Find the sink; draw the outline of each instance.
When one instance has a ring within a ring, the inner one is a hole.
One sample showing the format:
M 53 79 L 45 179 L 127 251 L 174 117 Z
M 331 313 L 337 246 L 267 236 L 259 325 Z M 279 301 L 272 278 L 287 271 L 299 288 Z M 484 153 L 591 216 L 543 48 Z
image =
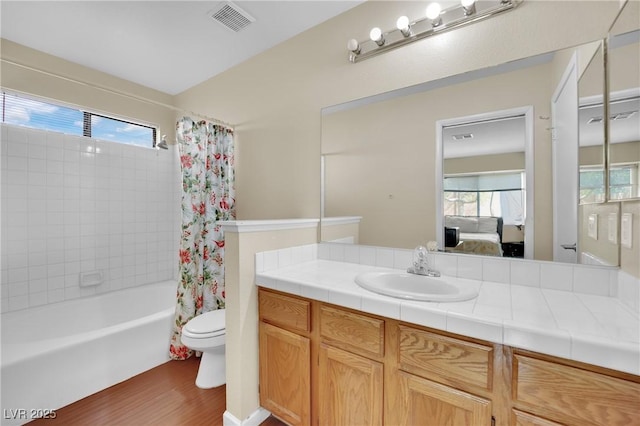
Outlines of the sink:
M 474 298 L 479 294 L 476 288 L 463 288 L 450 282 L 445 278 L 439 277 L 438 278 L 400 272 L 367 272 L 356 276 L 355 281 L 359 286 L 367 290 L 380 294 L 397 298 L 412 300 L 440 302 L 451 302 L 468 300 Z

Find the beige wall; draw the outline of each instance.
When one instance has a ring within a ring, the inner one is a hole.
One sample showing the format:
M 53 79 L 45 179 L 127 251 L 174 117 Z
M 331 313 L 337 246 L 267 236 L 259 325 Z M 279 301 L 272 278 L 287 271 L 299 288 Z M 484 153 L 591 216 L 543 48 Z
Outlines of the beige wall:
M 0 39 L 0 55 L 2 59 L 0 71 L 0 86 L 14 92 L 65 103 L 92 111 L 147 124 L 159 126 L 158 137 L 167 134 L 167 141 L 171 143 L 175 140 L 176 111 L 161 104 L 172 106 L 173 96 L 82 66 L 29 48 L 4 39 Z
M 257 56 L 222 74 L 178 95 L 176 99 L 178 105 L 237 124 L 237 195 L 238 218 L 319 217 L 319 160 L 321 119 L 320 108 L 383 92 L 574 45 L 604 37 L 618 9 L 618 3 L 589 1 L 549 2 L 527 1 L 516 10 L 470 26 L 421 41 L 356 64 L 347 62 L 346 42 L 350 37 L 365 38 L 374 23 L 384 28 L 393 28 L 398 15 L 420 16 L 424 5 L 418 2 L 369 1 Z
M 476 173 L 499 171 L 512 171 L 525 169 L 525 155 L 522 151 L 518 153 L 513 153 L 486 155 L 474 157 L 464 157 L 445 159 L 443 169 L 445 174 L 453 174 Z
M 278 231 L 246 232 L 240 233 L 225 231 L 225 278 L 227 302 L 226 309 L 226 352 L 237 356 L 226 356 L 227 378 L 226 394 L 228 411 L 239 420 L 244 420 L 259 408 L 258 382 L 258 321 L 257 288 L 255 284 L 255 253 L 270 250 L 315 243 L 317 239 L 317 225 L 311 228 Z
M 618 228 L 616 225 L 615 232 L 617 241 L 615 244 L 610 242 L 608 238 L 609 228 L 609 214 L 615 214 L 619 221 L 620 203 L 605 203 L 603 204 L 586 204 L 580 205 L 578 209 L 579 223 L 578 253 L 579 259 L 582 252 L 589 253 L 604 261 L 610 265 L 618 265 L 619 261 L 619 241 Z M 588 236 L 588 217 L 592 214 L 597 214 L 597 239 Z
M 621 202 L 621 213 L 632 213 L 633 222 L 632 227 L 633 232 L 632 239 L 632 248 L 621 247 L 620 252 L 620 257 L 622 268 L 624 271 L 640 279 L 640 200 Z

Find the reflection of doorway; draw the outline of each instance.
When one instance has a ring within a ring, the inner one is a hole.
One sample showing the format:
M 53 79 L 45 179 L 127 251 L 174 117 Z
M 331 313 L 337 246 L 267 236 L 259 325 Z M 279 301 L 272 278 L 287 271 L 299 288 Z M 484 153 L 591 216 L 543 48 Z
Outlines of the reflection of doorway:
M 578 228 L 577 224 L 578 212 L 578 95 L 577 59 L 574 53 L 560 81 L 552 99 L 552 125 L 553 129 L 552 142 L 553 159 L 552 163 L 553 181 L 553 260 L 568 263 L 577 263 L 577 254 Z
M 511 241 L 524 240 L 524 249 L 519 243 L 517 256 L 533 259 L 534 230 L 533 221 L 533 107 L 523 107 L 509 110 L 499 111 L 437 121 L 436 126 L 436 145 L 437 157 L 442 160 L 436 162 L 436 192 L 440 195 L 436 199 L 436 234 L 439 247 L 444 247 L 445 207 L 448 206 L 464 213 L 462 216 L 497 216 L 508 215 L 506 201 L 510 197 L 516 199 L 521 196 L 523 200 L 519 217 L 514 213 L 508 219 L 509 223 L 506 228 L 521 233 Z M 518 157 L 521 163 L 511 163 Z M 447 222 L 452 221 L 452 215 L 448 215 Z M 459 207 L 464 200 L 466 207 Z M 452 204 L 446 200 L 458 200 Z M 504 255 L 514 255 L 506 251 Z M 479 201 L 474 204 L 474 198 Z

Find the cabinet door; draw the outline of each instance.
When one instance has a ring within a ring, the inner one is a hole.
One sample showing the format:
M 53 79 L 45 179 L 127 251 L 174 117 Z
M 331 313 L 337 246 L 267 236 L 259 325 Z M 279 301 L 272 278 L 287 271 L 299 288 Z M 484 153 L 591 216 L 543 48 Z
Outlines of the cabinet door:
M 403 425 L 432 425 L 445 426 L 472 425 L 476 426 L 485 425 L 490 426 L 492 422 L 491 405 L 490 401 L 462 391 L 416 376 L 411 375 L 403 372 L 399 372 L 399 391 L 405 407 L 397 407 L 397 417 L 394 422 Z
M 281 419 L 292 425 L 310 425 L 310 340 L 306 338 L 260 321 L 259 335 L 260 391 L 260 402 L 262 406 Z
M 383 364 L 327 345 L 321 344 L 319 354 L 319 424 L 333 426 L 382 425 L 383 417 Z

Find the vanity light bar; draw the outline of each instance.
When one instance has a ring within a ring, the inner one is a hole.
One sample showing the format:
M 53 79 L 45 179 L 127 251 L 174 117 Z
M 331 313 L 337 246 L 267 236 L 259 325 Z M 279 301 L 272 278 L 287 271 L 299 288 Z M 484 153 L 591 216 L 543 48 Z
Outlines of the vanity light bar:
M 383 33 L 378 27 L 371 30 L 370 39 L 360 42 L 355 39 L 349 40 L 347 47 L 349 54 L 349 61 L 353 63 L 369 58 L 427 37 L 483 20 L 490 17 L 506 11 L 513 10 L 525 0 L 501 0 L 476 2 L 472 0 L 462 0 L 460 4 L 441 10 L 437 3 L 430 3 L 427 9 L 426 16 L 412 22 L 405 16 L 400 17 L 397 22 L 397 28 Z

